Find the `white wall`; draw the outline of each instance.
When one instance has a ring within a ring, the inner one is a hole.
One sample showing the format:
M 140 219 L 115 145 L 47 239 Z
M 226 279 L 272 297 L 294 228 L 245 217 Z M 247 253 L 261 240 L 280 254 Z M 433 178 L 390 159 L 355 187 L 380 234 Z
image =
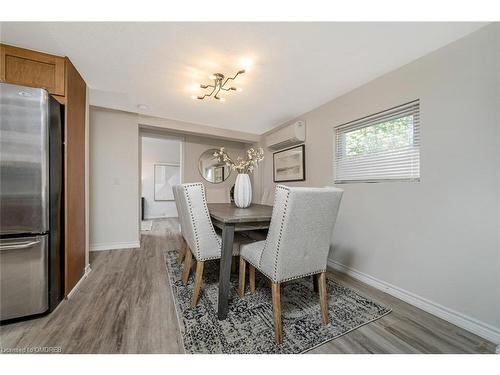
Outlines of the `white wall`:
M 333 131 L 334 126 L 416 99 L 420 98 L 422 143 L 421 150 L 421 183 L 398 182 L 371 184 L 351 184 L 339 185 L 345 192 L 334 234 L 331 260 L 344 270 L 358 270 L 370 280 L 399 288 L 409 301 L 412 297 L 422 306 L 454 322 L 493 340 L 500 340 L 500 144 L 499 139 L 500 24 L 494 24 L 373 81 L 291 121 L 305 120 L 307 128 L 306 153 L 306 181 L 288 185 L 307 186 L 332 185 Z M 263 187 L 272 187 L 272 154 L 268 152 L 262 174 Z
M 204 182 L 207 189 L 207 199 L 215 202 L 221 190 L 228 191 L 234 183 L 236 176 L 235 172 L 222 184 L 212 184 L 204 181 L 198 171 L 198 158 L 206 149 L 225 147 L 232 157 L 243 155 L 246 147 L 245 143 L 192 135 L 193 131 L 200 130 L 198 125 L 154 118 L 156 126 L 151 124 L 145 130 L 140 122 L 140 116 L 131 113 L 91 106 L 90 111 L 90 251 L 135 247 L 139 247 L 140 197 L 141 186 L 140 171 L 140 154 L 142 147 L 139 135 L 147 133 L 151 136 L 177 136 L 183 140 L 182 152 L 183 182 Z M 219 133 L 228 138 L 246 136 L 245 133 L 229 131 Z M 180 127 L 191 134 L 183 135 L 179 133 Z M 203 131 L 211 127 L 202 126 Z M 175 134 L 170 133 L 170 127 L 174 130 Z
M 155 137 L 141 136 L 142 144 L 141 150 L 142 154 L 142 166 L 141 170 L 142 178 L 142 195 L 145 199 L 145 208 L 144 213 L 145 219 L 149 219 L 165 217 L 178 217 L 175 201 L 154 201 L 154 164 L 165 163 L 181 164 L 181 140 L 177 139 L 170 139 L 159 137 Z
M 139 132 L 136 114 L 91 107 L 90 112 L 90 250 L 104 250 L 116 248 L 139 247 Z

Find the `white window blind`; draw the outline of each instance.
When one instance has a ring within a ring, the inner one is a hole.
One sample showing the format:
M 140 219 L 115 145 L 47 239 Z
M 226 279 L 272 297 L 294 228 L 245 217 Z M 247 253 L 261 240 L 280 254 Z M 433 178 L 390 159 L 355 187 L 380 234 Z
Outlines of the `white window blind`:
M 418 181 L 420 177 L 420 140 L 419 99 L 406 104 L 335 127 L 334 132 L 335 151 L 334 160 L 334 183 L 365 182 L 375 182 L 401 180 Z

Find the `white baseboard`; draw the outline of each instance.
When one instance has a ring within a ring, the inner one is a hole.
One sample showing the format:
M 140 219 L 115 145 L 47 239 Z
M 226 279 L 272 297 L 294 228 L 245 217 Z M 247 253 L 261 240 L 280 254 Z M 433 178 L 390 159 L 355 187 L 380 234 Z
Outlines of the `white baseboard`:
M 112 243 L 96 244 L 91 244 L 90 247 L 90 251 L 101 251 L 118 249 L 139 248 L 140 246 L 140 242 L 138 241 L 134 241 L 132 242 L 116 242 Z
M 500 329 L 451 309 L 420 296 L 393 285 L 333 260 L 328 259 L 328 266 L 339 272 L 346 274 L 367 284 L 375 288 L 383 291 L 393 296 L 455 325 L 473 333 L 494 343 L 500 344 Z M 499 346 L 497 346 L 497 354 L 499 351 Z
M 91 271 L 90 265 L 87 265 L 85 268 L 84 274 L 81 278 L 73 288 L 67 296 L 67 299 L 71 298 L 72 296 L 76 291 L 79 287 L 83 281 L 88 275 Z

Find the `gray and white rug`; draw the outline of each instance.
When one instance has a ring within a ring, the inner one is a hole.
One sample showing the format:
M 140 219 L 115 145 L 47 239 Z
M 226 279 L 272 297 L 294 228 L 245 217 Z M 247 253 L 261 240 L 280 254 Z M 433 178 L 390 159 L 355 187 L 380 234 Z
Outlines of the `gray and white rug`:
M 247 354 L 280 353 L 284 354 L 303 353 L 384 316 L 391 310 L 332 280 L 328 280 L 329 313 L 332 323 L 326 326 L 322 325 L 318 294 L 314 292 L 311 278 L 295 280 L 282 284 L 281 297 L 282 309 L 283 343 L 280 347 L 274 343 L 274 336 L 271 293 L 268 280 L 257 272 L 256 279 L 256 294 L 250 294 L 248 290 L 244 298 L 240 299 L 237 293 L 238 279 L 236 274 L 231 275 L 231 299 L 227 320 L 219 321 L 217 317 L 218 284 L 219 266 L 218 260 L 206 262 L 205 267 L 200 302 L 195 308 L 191 308 L 191 302 L 194 274 L 191 275 L 188 285 L 184 286 L 181 281 L 181 269 L 176 261 L 177 251 L 171 251 L 166 254 L 166 268 L 169 276 L 186 353 L 208 353 Z

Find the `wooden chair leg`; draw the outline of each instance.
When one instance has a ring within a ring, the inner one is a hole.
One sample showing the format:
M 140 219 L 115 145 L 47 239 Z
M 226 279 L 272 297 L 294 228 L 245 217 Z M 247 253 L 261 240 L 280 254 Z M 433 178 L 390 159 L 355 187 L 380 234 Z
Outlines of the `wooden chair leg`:
M 255 268 L 253 265 L 249 264 L 249 278 L 250 290 L 252 294 L 255 293 L 256 288 L 255 287 Z
M 198 304 L 200 293 L 202 282 L 202 278 L 204 266 L 204 262 L 202 261 L 197 261 L 196 266 L 195 280 L 194 285 L 192 299 L 192 307 L 194 307 Z
M 276 283 L 272 282 L 272 296 L 273 314 L 274 326 L 275 336 L 275 340 L 278 345 L 282 344 L 283 340 L 282 336 L 281 313 L 280 289 L 280 283 Z
M 243 257 L 240 256 L 239 275 L 239 294 L 240 298 L 243 298 L 245 293 L 245 276 L 246 262 Z
M 183 284 L 186 285 L 188 281 L 191 269 L 192 255 L 191 251 L 188 246 L 186 249 L 186 254 L 185 258 L 184 263 L 182 278 Z
M 327 289 L 326 288 L 326 272 L 323 272 L 319 274 L 318 280 L 318 284 L 320 301 L 321 311 L 323 323 L 324 324 L 326 325 L 330 323 L 328 311 Z
M 186 254 L 186 252 L 187 244 L 183 237 L 181 240 L 181 245 L 178 254 L 177 261 L 179 265 L 181 264 Z

